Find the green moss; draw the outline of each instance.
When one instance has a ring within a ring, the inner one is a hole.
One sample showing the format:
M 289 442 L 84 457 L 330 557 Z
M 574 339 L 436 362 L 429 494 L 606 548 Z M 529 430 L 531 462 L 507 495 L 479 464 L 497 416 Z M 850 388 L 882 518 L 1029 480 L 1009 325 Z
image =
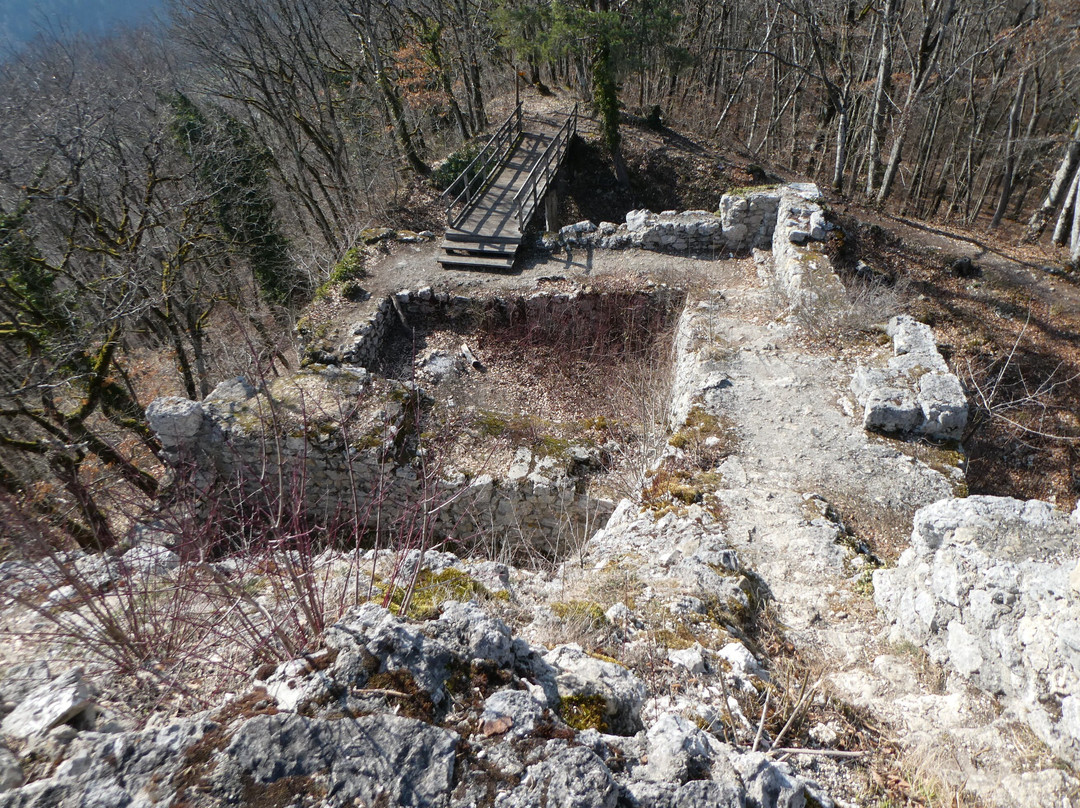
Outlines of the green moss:
M 685 623 L 679 622 L 672 627 L 661 628 L 650 632 L 650 637 L 655 644 L 671 650 L 683 650 L 689 648 L 699 641 L 697 636 Z
M 567 457 L 571 444 L 570 440 L 552 435 L 541 435 L 532 443 L 532 448 L 535 454 L 542 456 Z
M 586 439 L 576 438 L 572 440 L 560 433 L 565 430 L 564 426 L 537 418 L 531 415 L 509 415 L 491 411 L 479 411 L 472 417 L 472 426 L 483 436 L 496 438 L 504 437 L 516 445 L 527 445 L 536 456 L 569 459 L 571 446 L 592 443 Z
M 397 231 L 387 227 L 374 227 L 362 230 L 359 235 L 359 239 L 363 244 L 368 245 L 393 237 Z
M 874 568 L 867 568 L 861 573 L 853 585 L 853 590 L 857 593 L 872 598 L 874 594 L 873 574 Z
M 687 506 L 704 502 L 706 493 L 717 488 L 723 476 L 716 473 L 698 475 L 684 469 L 661 469 L 651 480 L 649 484 L 642 492 L 642 502 L 648 507 L 655 509 L 663 509 L 678 505 Z
M 364 265 L 364 254 L 361 247 L 352 247 L 346 251 L 342 257 L 332 269 L 326 282 L 319 286 L 315 294 L 316 299 L 322 299 L 328 296 L 332 289 L 341 287 L 344 295 L 346 286 L 353 287 L 355 281 L 367 277 L 368 273 Z M 365 244 L 371 243 L 365 240 Z M 362 234 L 361 240 L 365 239 Z M 374 231 L 363 231 L 367 233 Z
M 368 274 L 364 265 L 364 256 L 360 248 L 352 247 L 346 251 L 342 258 L 335 266 L 330 275 L 329 280 L 334 283 L 338 283 L 365 278 Z
M 603 415 L 596 416 L 584 419 L 577 424 L 583 431 L 612 432 L 619 430 L 624 425 L 615 420 L 610 419 Z
M 507 430 L 508 426 L 507 419 L 503 416 L 493 412 L 487 411 L 481 411 L 474 416 L 473 423 L 475 427 L 484 435 L 490 437 L 499 437 Z
M 593 601 L 581 600 L 573 600 L 562 602 L 556 602 L 551 605 L 552 610 L 556 616 L 565 621 L 571 621 L 591 624 L 596 627 L 602 627 L 609 623 L 601 605 Z
M 589 651 L 587 653 L 590 657 L 609 663 L 625 667 L 622 662 L 615 658 L 606 654 L 596 651 Z
M 433 619 L 438 617 L 442 603 L 449 600 L 467 601 L 477 597 L 485 597 L 489 595 L 487 588 L 460 570 L 449 568 L 439 573 L 433 573 L 429 570 L 423 570 L 419 575 L 406 616 L 413 619 L 422 620 Z M 395 587 L 389 600 L 388 607 L 392 612 L 400 614 L 402 604 L 408 587 L 406 583 Z M 380 596 L 385 598 L 385 588 L 381 588 Z
M 757 192 L 776 190 L 781 186 L 777 183 L 745 186 L 737 186 L 727 189 L 723 195 L 736 196 L 746 196 L 752 193 Z
M 686 450 L 701 447 L 708 438 L 715 437 L 721 440 L 720 447 L 724 447 L 731 442 L 731 431 L 721 417 L 707 412 L 700 406 L 695 405 L 688 413 L 684 425 L 668 440 L 669 444 L 680 450 Z
M 597 694 L 579 694 L 560 699 L 559 710 L 561 716 L 567 725 L 578 731 L 594 729 L 606 734 L 608 728 L 606 702 L 602 696 Z

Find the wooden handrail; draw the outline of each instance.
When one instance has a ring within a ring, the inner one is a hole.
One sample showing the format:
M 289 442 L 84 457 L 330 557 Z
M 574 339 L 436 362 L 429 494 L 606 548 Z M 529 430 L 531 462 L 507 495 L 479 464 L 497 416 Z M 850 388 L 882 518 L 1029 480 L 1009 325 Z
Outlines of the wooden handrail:
M 448 198 L 459 185 L 462 189 L 445 204 L 447 223 L 450 227 L 456 226 L 464 214 L 490 182 L 494 175 L 501 166 L 506 156 L 516 145 L 522 134 L 522 104 L 518 103 L 514 110 L 476 156 L 454 180 L 440 196 L 440 199 Z M 454 208 L 461 205 L 461 213 L 455 217 Z M 472 170 L 480 163 L 478 171 Z
M 550 181 L 558 170 L 571 140 L 577 132 L 578 108 L 576 104 L 566 121 L 558 131 L 540 159 L 527 176 L 515 198 L 519 230 L 524 233 L 526 225 L 548 189 Z

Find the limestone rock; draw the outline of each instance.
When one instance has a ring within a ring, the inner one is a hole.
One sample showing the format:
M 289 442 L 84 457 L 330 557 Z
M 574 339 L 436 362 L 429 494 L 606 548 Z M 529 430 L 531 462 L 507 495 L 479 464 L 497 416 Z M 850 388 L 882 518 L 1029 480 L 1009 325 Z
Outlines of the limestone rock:
M 449 698 L 444 687 L 452 654 L 443 644 L 426 636 L 416 628 L 379 606 L 369 603 L 353 609 L 341 620 L 325 632 L 324 641 L 327 647 L 338 652 L 331 672 L 338 685 L 364 685 L 371 674 L 371 659 L 377 660 L 377 671 L 406 671 L 418 687 L 429 694 L 436 707 L 441 705 Z
M 0 729 L 4 735 L 22 739 L 43 733 L 70 720 L 92 707 L 90 686 L 84 681 L 82 668 L 75 668 L 55 680 L 42 685 L 28 694 L 4 719 Z
M 924 436 L 936 440 L 960 440 L 967 425 L 968 407 L 966 395 L 958 378 L 949 372 L 947 365 L 937 348 L 932 329 L 907 315 L 897 315 L 890 319 L 886 331 L 893 340 L 893 356 L 887 360 L 887 368 L 859 365 L 853 376 L 850 389 L 863 409 L 863 424 L 865 429 L 905 436 Z
M 919 380 L 919 391 L 917 399 L 922 409 L 923 421 L 921 432 L 931 438 L 948 439 L 959 439 L 963 434 L 968 418 L 968 402 L 962 386 L 958 378 L 950 373 L 933 372 L 924 374 Z
M 1080 533 L 1068 517 L 1045 502 L 984 496 L 939 501 L 916 512 L 910 548 L 903 553 L 895 569 L 874 571 L 875 602 L 894 625 L 894 636 L 923 645 L 933 659 L 950 666 L 990 693 L 1003 694 L 1015 712 L 1025 718 L 1036 734 L 1058 754 L 1074 762 L 1080 760 L 1080 670 L 1080 606 L 1071 589 L 1070 578 L 1077 566 L 1077 545 Z
M 17 704 L 31 693 L 49 682 L 52 677 L 48 664 L 45 660 L 36 660 L 31 662 L 12 665 L 5 669 L 0 679 L 0 701 Z
M 539 805 L 558 806 L 562 808 L 615 808 L 618 802 L 618 790 L 609 770 L 592 750 L 582 747 L 568 747 L 565 741 L 551 740 L 531 756 L 536 760 L 529 765 L 519 785 L 512 791 L 499 794 L 495 801 L 496 808 L 532 808 Z
M 415 720 L 387 714 L 363 716 L 341 721 L 331 721 L 283 714 L 254 717 L 243 724 L 233 735 L 214 774 L 215 790 L 224 796 L 240 795 L 248 778 L 257 788 L 269 786 L 285 778 L 318 778 L 325 783 L 327 805 L 384 804 L 406 806 L 447 806 L 455 766 L 456 734 Z
M 746 788 L 747 805 L 754 805 L 763 808 L 784 808 L 791 806 L 813 804 L 809 798 L 824 806 L 832 806 L 833 802 L 812 784 L 795 775 L 787 764 L 773 762 L 760 752 L 748 752 L 731 756 L 731 762 Z
M 204 403 L 226 404 L 243 402 L 255 397 L 257 390 L 242 376 L 237 376 L 219 383 L 204 400 Z
M 576 643 L 557 647 L 544 656 L 544 661 L 557 670 L 556 681 L 559 697 L 564 701 L 598 696 L 603 699 L 606 731 L 620 735 L 631 735 L 643 728 L 640 714 L 645 695 L 645 688 L 642 682 L 631 672 L 619 664 L 598 659 L 587 654 Z
M 534 730 L 543 717 L 546 708 L 530 692 L 515 690 L 503 690 L 492 694 L 485 702 L 480 718 L 480 730 L 485 735 L 504 735 L 508 738 L 515 739 L 525 737 Z
M 181 563 L 180 557 L 174 552 L 164 547 L 148 544 L 134 547 L 127 551 L 120 559 L 121 565 L 128 573 L 139 577 L 158 576 L 163 576 L 179 567 Z
M 913 392 L 902 388 L 880 387 L 871 391 L 866 397 L 864 406 L 863 425 L 867 429 L 891 433 L 909 434 L 916 431 L 923 420 L 923 409 Z
M 464 661 L 481 660 L 492 662 L 503 668 L 512 668 L 515 663 L 517 647 L 514 642 L 509 628 L 501 620 L 488 616 L 477 604 L 449 601 L 443 605 L 443 611 L 438 620 L 429 625 L 432 636 Z
M 170 396 L 156 399 L 147 407 L 146 414 L 150 426 L 164 446 L 168 448 L 184 446 L 198 435 L 203 425 L 204 413 L 201 403 L 183 398 Z
M 703 653 L 704 650 L 700 643 L 695 642 L 690 648 L 679 650 L 669 651 L 668 658 L 673 664 L 686 670 L 693 675 L 698 675 L 704 673 L 706 669 L 706 662 Z
M 23 772 L 18 760 L 12 752 L 5 747 L 0 747 L 0 792 L 4 792 L 18 787 L 22 785 L 24 778 Z
M 710 779 L 713 756 L 720 753 L 720 743 L 712 736 L 704 732 L 684 717 L 674 713 L 664 713 L 648 731 L 648 764 L 637 774 L 650 780 L 672 782 L 682 784 L 692 780 Z

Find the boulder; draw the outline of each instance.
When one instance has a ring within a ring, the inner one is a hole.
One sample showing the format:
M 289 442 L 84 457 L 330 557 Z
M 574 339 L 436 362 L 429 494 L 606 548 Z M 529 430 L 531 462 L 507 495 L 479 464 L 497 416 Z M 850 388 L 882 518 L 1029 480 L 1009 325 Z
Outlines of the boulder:
M 486 736 L 504 735 L 509 739 L 518 739 L 526 736 L 533 731 L 543 718 L 546 707 L 529 692 L 518 690 L 503 690 L 492 694 L 485 702 L 480 718 L 480 732 Z
M 714 756 L 720 754 L 720 742 L 680 715 L 668 712 L 661 716 L 647 733 L 648 751 L 648 763 L 636 772 L 637 776 L 656 781 L 673 782 L 680 784 L 693 780 L 709 779 Z
M 419 807 L 448 806 L 455 765 L 455 752 L 460 738 L 455 733 L 408 718 L 386 714 L 362 716 L 338 721 L 311 719 L 291 714 L 257 716 L 244 723 L 233 735 L 213 776 L 215 791 L 232 803 L 231 795 L 254 794 L 286 778 L 297 778 L 293 782 L 314 778 L 325 787 L 325 804 L 335 806 L 380 804 Z M 254 790 L 244 782 L 254 783 Z
M 204 413 L 202 405 L 198 402 L 183 398 L 170 396 L 156 399 L 147 407 L 146 416 L 150 426 L 165 448 L 184 447 L 198 435 L 203 425 Z
M 890 319 L 885 331 L 893 339 L 893 356 L 888 359 L 886 367 L 859 366 L 853 376 L 850 389 L 863 409 L 863 424 L 866 429 L 894 434 L 904 437 L 919 436 L 939 440 L 961 440 L 967 424 L 968 406 L 966 395 L 958 378 L 949 372 L 947 365 L 937 348 L 932 328 L 906 315 L 897 315 Z
M 93 707 L 90 687 L 83 679 L 83 668 L 75 668 L 56 679 L 46 683 L 32 691 L 21 700 L 12 712 L 5 717 L 0 728 L 3 734 L 14 738 L 23 739 L 42 734 L 55 727 L 71 720 Z
M 594 752 L 582 746 L 570 747 L 562 740 L 551 740 L 530 756 L 529 765 L 516 789 L 498 795 L 495 804 L 497 808 L 532 808 L 543 805 L 565 808 L 616 808 L 619 792 L 609 770 Z
M 555 681 L 565 717 L 568 708 L 576 704 L 591 704 L 592 699 L 599 699 L 603 712 L 598 718 L 601 725 L 597 729 L 619 735 L 632 735 L 643 728 L 640 714 L 645 695 L 645 686 L 633 673 L 621 665 L 589 656 L 577 643 L 558 646 L 543 657 L 544 661 L 556 670 Z

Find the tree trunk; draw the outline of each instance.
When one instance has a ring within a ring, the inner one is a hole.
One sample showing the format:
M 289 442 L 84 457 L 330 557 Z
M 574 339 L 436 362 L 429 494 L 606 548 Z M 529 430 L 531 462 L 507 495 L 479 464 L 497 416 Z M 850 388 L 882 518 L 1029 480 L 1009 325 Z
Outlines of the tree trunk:
M 1080 265 L 1080 204 L 1075 203 L 1078 196 L 1080 198 L 1080 173 L 1078 173 L 1073 183 L 1074 191 L 1074 209 L 1072 225 L 1070 253 L 1070 260 L 1074 267 Z
M 601 131 L 604 142 L 611 154 L 617 179 L 625 187 L 629 187 L 629 179 L 621 153 L 621 135 L 619 129 L 619 105 L 617 91 L 611 62 L 610 45 L 601 39 L 594 46 L 592 62 L 592 79 L 594 100 L 601 117 Z
M 1059 213 L 1052 239 L 1054 244 L 1060 246 L 1064 245 L 1072 228 L 1073 210 L 1080 207 L 1076 205 L 1078 193 L 1080 193 L 1080 171 L 1076 171 L 1068 187 L 1068 194 Z
M 1005 147 L 1004 167 L 998 204 L 989 226 L 990 230 L 996 228 L 999 224 L 1007 208 L 1012 191 L 1015 166 L 1015 157 L 1017 133 L 1027 77 L 1026 71 L 1021 74 L 1017 89 L 1009 115 Z
M 1054 210 L 1069 190 L 1071 181 L 1080 159 L 1080 113 L 1072 121 L 1072 138 L 1066 146 L 1065 152 L 1051 183 L 1049 190 L 1036 211 L 1032 214 L 1024 237 L 1024 241 L 1035 242 L 1040 238 L 1046 227 Z
M 847 153 L 847 143 L 850 113 L 846 97 L 842 97 L 838 100 L 839 118 L 837 132 L 836 155 L 832 180 L 832 189 L 839 194 L 843 189 L 844 171 Z
M 892 29 L 896 0 L 886 0 L 882 18 L 882 36 L 871 116 L 870 137 L 867 152 L 869 157 L 867 174 L 866 193 L 867 198 L 872 197 L 881 171 L 880 148 L 883 137 L 889 102 L 888 98 L 891 87 L 892 59 Z

